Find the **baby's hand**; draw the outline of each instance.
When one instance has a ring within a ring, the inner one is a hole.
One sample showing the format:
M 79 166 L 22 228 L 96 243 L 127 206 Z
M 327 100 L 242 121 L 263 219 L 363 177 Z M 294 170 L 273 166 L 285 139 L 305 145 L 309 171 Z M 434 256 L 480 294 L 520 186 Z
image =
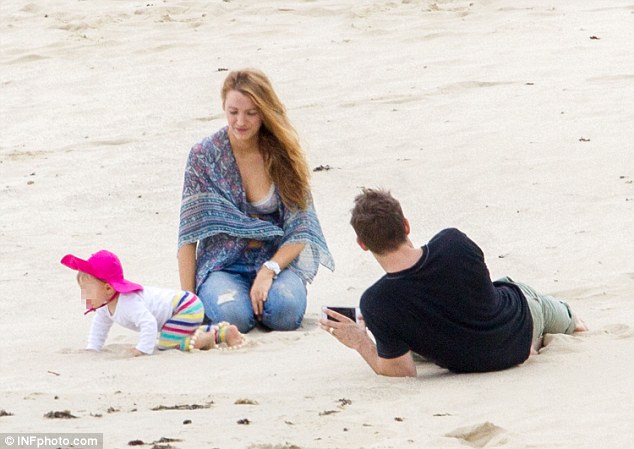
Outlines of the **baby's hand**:
M 135 348 L 132 348 L 128 351 L 135 357 L 136 357 L 144 355 L 144 353 Z

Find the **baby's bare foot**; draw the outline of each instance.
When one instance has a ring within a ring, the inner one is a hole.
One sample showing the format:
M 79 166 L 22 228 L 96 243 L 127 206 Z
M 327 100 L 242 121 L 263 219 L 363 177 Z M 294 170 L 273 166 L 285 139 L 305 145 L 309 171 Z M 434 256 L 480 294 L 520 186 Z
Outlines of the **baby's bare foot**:
M 244 335 L 240 333 L 239 329 L 234 325 L 227 322 L 220 322 L 217 326 L 216 344 L 220 344 L 224 343 L 228 349 L 236 349 L 240 347 L 245 343 L 246 339 Z
M 224 340 L 228 347 L 233 347 L 240 346 L 244 341 L 244 337 L 235 325 L 230 325 L 226 327 L 225 336 L 225 340 Z
M 206 332 L 202 331 L 198 331 L 192 339 L 192 344 L 194 349 L 207 350 L 211 349 L 215 346 L 214 341 L 214 332 L 210 331 Z

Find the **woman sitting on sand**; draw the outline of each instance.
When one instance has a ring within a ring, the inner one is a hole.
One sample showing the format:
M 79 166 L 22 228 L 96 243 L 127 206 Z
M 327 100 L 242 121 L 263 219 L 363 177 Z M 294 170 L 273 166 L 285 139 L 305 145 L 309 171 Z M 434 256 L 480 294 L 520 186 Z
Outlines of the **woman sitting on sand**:
M 178 261 L 182 288 L 196 292 L 204 304 L 205 313 L 212 323 L 227 321 L 237 326 L 241 332 L 247 332 L 259 323 L 272 330 L 294 330 L 300 326 L 305 311 L 307 298 L 306 283 L 312 281 L 321 263 L 332 270 L 334 265 L 313 206 L 309 185 L 309 170 L 297 137 L 283 106 L 265 75 L 258 70 L 248 69 L 229 73 L 221 90 L 221 96 L 228 125 L 192 148 L 186 166 L 180 217 Z

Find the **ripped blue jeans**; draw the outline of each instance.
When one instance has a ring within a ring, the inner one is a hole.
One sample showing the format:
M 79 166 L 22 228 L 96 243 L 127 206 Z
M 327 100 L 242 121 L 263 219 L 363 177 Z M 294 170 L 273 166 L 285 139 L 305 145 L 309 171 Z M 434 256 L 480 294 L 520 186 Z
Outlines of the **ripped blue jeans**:
M 251 268 L 241 264 L 235 264 L 225 270 L 210 273 L 207 278 L 199 288 L 197 294 L 203 303 L 206 316 L 214 323 L 226 321 L 237 326 L 243 334 L 255 327 L 257 323 L 252 306 L 249 293 L 256 274 Z M 289 269 L 285 269 L 274 279 L 265 302 L 261 324 L 272 330 L 295 330 L 300 326 L 306 309 L 307 299 L 307 292 L 305 283 L 301 278 Z

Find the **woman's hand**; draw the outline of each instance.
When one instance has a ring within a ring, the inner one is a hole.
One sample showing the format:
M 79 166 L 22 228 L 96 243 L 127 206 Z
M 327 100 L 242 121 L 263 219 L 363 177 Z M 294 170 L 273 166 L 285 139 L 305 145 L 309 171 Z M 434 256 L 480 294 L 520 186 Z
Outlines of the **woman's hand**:
M 257 320 L 261 322 L 264 307 L 264 303 L 266 300 L 273 281 L 274 273 L 270 270 L 264 267 L 262 267 L 258 272 L 251 288 L 250 293 L 250 297 L 254 314 Z
M 264 303 L 267 299 L 275 274 L 272 270 L 263 266 L 259 269 L 250 291 L 250 297 L 252 304 L 253 310 L 257 320 L 261 322 L 264 308 Z M 305 243 L 290 243 L 281 246 L 273 256 L 269 260 L 277 263 L 282 271 L 299 255 L 305 246 Z M 249 247 L 262 243 L 256 240 L 249 241 Z

